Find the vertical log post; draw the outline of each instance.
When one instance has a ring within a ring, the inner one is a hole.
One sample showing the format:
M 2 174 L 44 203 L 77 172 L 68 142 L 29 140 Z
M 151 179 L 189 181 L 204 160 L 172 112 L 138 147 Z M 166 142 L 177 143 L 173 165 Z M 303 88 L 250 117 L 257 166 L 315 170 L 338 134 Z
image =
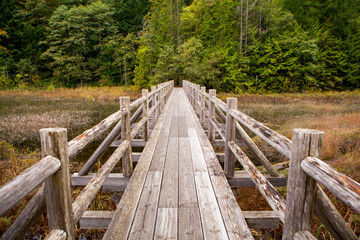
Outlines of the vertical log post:
M 165 102 L 165 97 L 164 84 L 161 84 L 161 112 L 163 109 L 165 104 L 164 100 Z
M 206 92 L 206 87 L 201 87 L 200 101 L 201 105 L 200 110 L 200 121 L 203 126 L 205 123 L 205 97 L 204 93 Z
M 229 111 L 232 109 L 237 109 L 237 98 L 227 98 L 227 105 L 226 124 L 225 145 L 225 151 L 224 168 L 225 176 L 228 178 L 232 178 L 234 175 L 235 161 L 235 157 L 228 145 L 229 140 L 230 141 L 235 141 L 236 126 L 236 122 L 232 116 Z
M 210 120 L 211 120 L 211 118 L 215 117 L 215 105 L 212 99 L 216 97 L 216 89 L 210 89 L 209 92 L 209 113 L 208 130 L 208 134 L 210 141 L 214 141 L 215 139 L 215 129 Z
M 158 95 L 159 109 L 159 115 L 161 114 L 162 108 L 162 86 L 160 83 L 158 86 L 158 90 L 159 94 Z
M 143 89 L 142 92 L 142 96 L 145 96 L 146 98 L 146 100 L 143 102 L 142 107 L 143 111 L 142 112 L 142 116 L 143 118 L 147 118 L 147 120 L 144 125 L 143 128 L 143 140 L 147 141 L 149 137 L 149 124 L 148 107 L 148 97 L 147 99 L 148 94 L 148 89 Z
M 128 140 L 130 143 L 128 148 L 124 153 L 122 157 L 122 162 L 123 176 L 125 177 L 129 177 L 132 175 L 133 169 L 132 157 L 131 140 L 131 136 L 130 115 L 130 97 L 120 97 L 120 107 L 122 110 L 126 112 L 123 118 L 123 122 L 121 134 L 122 140 Z
M 156 86 L 152 86 L 151 89 L 152 93 L 154 90 L 154 93 L 152 99 L 152 106 L 155 106 L 155 110 L 154 110 L 152 118 L 153 118 L 153 123 L 154 125 L 157 121 L 158 110 L 157 105 L 156 89 Z
M 316 184 L 301 168 L 301 161 L 308 156 L 314 156 L 318 157 L 321 155 L 323 136 L 325 132 L 306 129 L 294 129 L 293 133 L 290 163 L 288 182 L 287 189 L 286 207 L 283 240 L 289 240 L 293 239 L 295 233 L 301 230 L 311 230 L 311 224 L 314 208 L 314 202 L 316 190 Z
M 48 221 L 49 231 L 56 229 L 63 230 L 67 235 L 67 239 L 75 239 L 75 228 L 72 211 L 71 188 L 70 182 L 69 161 L 67 141 L 67 130 L 63 128 L 48 128 L 46 129 L 41 129 L 40 134 L 42 154 L 42 158 L 49 155 L 59 158 L 61 162 L 61 166 L 59 170 L 51 176 L 46 179 L 44 188 L 46 203 Z
M 196 99 L 195 102 L 196 100 L 195 106 L 197 110 L 197 114 L 201 115 L 200 114 L 200 110 L 201 111 L 199 103 L 200 103 L 200 85 L 195 85 L 195 91 L 196 95 L 195 93 L 196 98 L 194 99 Z

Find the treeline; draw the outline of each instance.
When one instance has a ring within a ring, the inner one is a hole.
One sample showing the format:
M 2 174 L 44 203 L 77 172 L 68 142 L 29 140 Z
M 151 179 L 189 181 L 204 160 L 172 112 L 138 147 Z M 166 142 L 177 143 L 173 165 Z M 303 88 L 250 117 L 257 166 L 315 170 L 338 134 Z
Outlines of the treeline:
M 0 65 L 1 69 L 0 86 L 45 85 L 52 84 L 56 86 L 101 85 L 111 85 L 134 84 L 143 87 L 172 79 L 178 81 L 185 79 L 200 83 L 210 88 L 216 88 L 224 91 L 265 93 L 270 92 L 288 92 L 338 90 L 350 90 L 360 87 L 360 0 L 184 0 L 119 0 L 88 1 L 74 0 L 26 0 L 22 3 L 18 0 L 9 0 L 0 2 L 0 46 Z
M 142 28 L 144 15 L 148 12 L 150 6 L 148 0 L 106 0 L 102 1 L 84 0 L 8 0 L 0 2 L 0 71 L 0 87 L 32 87 L 61 86 L 71 87 L 85 85 L 121 85 L 130 83 L 135 66 L 135 58 L 139 40 L 138 35 Z

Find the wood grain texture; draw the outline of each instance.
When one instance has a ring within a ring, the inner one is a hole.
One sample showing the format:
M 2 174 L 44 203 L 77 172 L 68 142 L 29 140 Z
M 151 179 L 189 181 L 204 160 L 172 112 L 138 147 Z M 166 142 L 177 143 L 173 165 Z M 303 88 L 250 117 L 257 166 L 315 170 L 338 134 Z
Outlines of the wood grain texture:
M 209 100 L 208 104 L 209 106 L 209 114 L 208 118 L 210 119 L 214 117 L 215 117 L 215 105 L 213 101 L 215 98 L 216 100 L 216 89 L 210 89 L 209 92 L 210 97 Z M 215 129 L 212 123 L 209 120 L 208 127 L 208 136 L 210 140 L 215 140 Z
M 274 211 L 275 211 L 279 218 L 282 223 L 284 223 L 285 217 L 285 201 L 281 195 L 268 181 L 261 173 L 246 155 L 235 143 L 229 142 L 229 146 L 232 151 L 235 155 L 237 159 L 242 165 L 249 174 L 250 178 L 251 178 L 258 189 Z
M 85 211 L 80 220 L 80 228 L 83 229 L 107 229 L 114 215 L 114 211 Z
M 315 157 L 306 157 L 301 163 L 301 168 L 309 175 L 335 195 L 352 208 L 360 214 L 360 184 L 343 174 L 338 172 L 329 165 L 325 163 L 319 159 Z
M 46 240 L 63 240 L 67 239 L 67 237 L 66 232 L 65 232 L 62 230 L 58 229 L 54 229 L 54 231 L 53 229 L 45 239 Z
M 31 192 L 38 186 L 48 177 L 54 173 L 60 168 L 61 164 L 60 160 L 52 156 L 47 156 L 37 163 L 27 169 L 22 173 L 7 183 L 0 187 L 0 216 L 10 209 L 18 202 Z
M 122 124 L 123 124 L 121 120 L 120 120 L 99 146 L 91 156 L 88 161 L 87 161 L 79 172 L 79 176 L 83 176 L 88 173 L 96 162 L 102 157 L 105 152 L 110 146 L 114 140 L 116 140 L 119 136 L 121 132 Z
M 103 133 L 109 129 L 115 122 L 117 122 L 123 117 L 124 113 L 122 110 L 119 110 L 102 121 L 90 129 L 87 130 L 82 133 L 70 141 L 68 144 L 69 159 L 72 159 L 80 152 L 90 143 L 96 139 Z
M 132 136 L 132 132 L 130 122 L 130 98 L 128 97 L 120 97 L 120 107 L 125 114 L 124 114 L 122 127 L 121 132 L 121 137 L 122 141 L 127 141 L 131 144 Z M 133 164 L 131 159 L 132 155 L 132 150 L 131 145 L 130 145 L 123 154 L 122 159 L 122 170 L 123 174 L 125 177 L 129 177 L 132 175 L 133 169 Z
M 158 211 L 156 221 L 156 226 L 155 230 L 154 237 L 153 239 L 158 240 L 174 240 L 178 239 L 177 233 L 178 229 L 177 230 L 178 225 L 177 223 L 178 215 L 177 217 L 178 212 L 178 208 L 158 208 Z
M 75 200 L 73 204 L 74 219 L 75 223 L 79 221 L 82 215 L 93 199 L 110 173 L 123 155 L 124 153 L 130 146 L 128 141 L 123 141 L 122 143 L 110 157 L 86 186 Z
M 227 143 L 231 141 L 235 141 L 236 126 L 235 124 L 236 122 L 230 113 L 231 108 L 232 109 L 237 109 L 237 98 L 227 98 L 227 105 L 226 124 L 225 145 L 225 151 L 224 168 L 225 176 L 228 178 L 232 178 L 234 175 L 235 161 L 235 157 L 231 150 L 230 149 Z
M 312 153 L 319 154 L 320 150 L 311 150 L 315 148 L 321 148 L 322 145 L 320 140 L 323 137 L 324 133 L 320 131 L 305 129 L 294 129 L 293 132 L 293 145 L 292 143 L 289 173 L 287 191 L 286 205 L 287 209 L 286 210 L 283 239 L 292 239 L 295 233 L 302 230 L 310 230 L 311 225 L 310 222 L 312 220 L 313 204 L 315 192 L 315 187 L 308 184 L 309 180 L 305 172 L 300 168 L 301 161 Z
M 337 210 L 330 200 L 321 188 L 322 187 L 317 187 L 315 202 L 315 213 L 320 220 L 331 234 L 331 236 L 338 240 L 358 240 L 358 238 L 348 224 Z
M 194 111 L 190 110 L 186 115 L 192 115 L 192 125 L 196 132 L 201 145 L 201 149 L 203 153 L 210 178 L 218 204 L 219 208 L 221 212 L 228 235 L 229 239 L 252 239 L 251 233 L 245 221 L 244 217 L 230 188 L 227 183 L 226 178 L 220 165 L 217 160 L 215 152 L 211 146 L 210 142 L 201 126 L 201 124 L 196 117 Z
M 137 209 L 135 215 L 134 222 L 133 222 L 129 237 L 128 239 L 152 239 L 154 234 L 156 217 L 157 214 L 158 204 L 163 173 L 159 171 L 149 171 L 146 180 Z
M 296 232 L 293 239 L 296 240 L 316 240 L 316 238 L 311 234 L 312 233 L 306 230 L 303 230 L 301 231 Z
M 26 206 L 24 210 L 23 210 L 13 223 L 0 238 L 2 240 L 23 239 L 23 238 L 27 231 L 34 223 L 37 218 L 41 216 L 41 214 L 45 211 L 46 207 L 45 197 L 44 190 L 44 183 Z
M 131 224 L 134 218 L 136 209 L 138 204 L 138 199 L 140 198 L 143 187 L 150 165 L 156 146 L 157 146 L 161 130 L 164 124 L 165 117 L 167 117 L 166 111 L 172 98 L 171 95 L 165 107 L 165 114 L 161 114 L 146 146 L 134 171 L 134 173 L 129 182 L 128 187 L 125 191 L 123 196 L 121 199 L 115 212 L 115 214 L 103 239 L 127 239 L 129 233 L 131 228 Z M 170 119 L 165 119 L 168 121 Z
M 251 229 L 277 229 L 279 226 L 279 219 L 277 215 L 274 211 L 243 211 L 243 214 L 247 224 Z
M 42 157 L 49 156 L 47 155 L 53 156 L 59 159 L 61 163 L 60 169 L 52 175 L 46 179 L 44 188 L 46 203 L 47 214 L 49 230 L 59 229 L 65 231 L 68 239 L 75 239 L 75 228 L 72 211 L 71 186 L 70 180 L 69 161 L 68 151 L 67 130 L 63 128 L 49 128 L 40 130 L 40 136 L 42 153 Z
M 238 110 L 234 109 L 230 111 L 230 114 L 250 130 L 271 146 L 287 157 L 290 158 L 291 145 L 291 141 L 285 137 L 267 127 L 266 126 Z
M 143 119 L 147 119 L 143 126 L 143 140 L 147 141 L 149 137 L 149 120 L 148 110 L 149 106 L 148 97 L 148 89 L 143 89 L 142 91 L 142 95 L 146 97 L 146 99 L 143 103 L 142 108 L 143 110 L 142 115 Z

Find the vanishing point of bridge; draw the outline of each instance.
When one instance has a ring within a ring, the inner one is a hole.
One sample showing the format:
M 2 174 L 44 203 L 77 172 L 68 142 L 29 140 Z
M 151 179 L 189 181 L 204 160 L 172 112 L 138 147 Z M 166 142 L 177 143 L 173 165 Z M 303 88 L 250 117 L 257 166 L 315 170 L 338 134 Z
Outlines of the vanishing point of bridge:
M 283 228 L 283 239 L 315 239 L 311 232 L 313 215 L 317 216 L 335 239 L 358 239 L 324 192 L 320 184 L 360 214 L 360 184 L 347 177 L 320 160 L 324 133 L 320 131 L 304 129 L 293 129 L 292 141 L 238 110 L 236 98 L 228 98 L 226 104 L 216 97 L 216 90 L 210 90 L 207 94 L 205 88 L 183 80 L 183 88 L 174 88 L 174 82 L 170 81 L 151 88 L 151 92 L 143 90 L 142 97 L 130 103 L 130 97 L 120 97 L 120 110 L 68 142 L 66 129 L 57 128 L 41 129 L 40 134 L 43 159 L 0 188 L 0 216 L 7 214 L 17 203 L 34 190 L 35 194 L 14 222 L 2 235 L 1 239 L 22 239 L 34 222 L 46 209 L 49 231 L 47 239 L 75 239 L 75 229 L 79 227 L 86 229 L 106 229 L 103 239 L 253 239 L 251 229 L 277 229 L 282 222 Z M 231 189 L 239 187 L 256 187 L 273 211 L 241 211 Z M 290 167 L 283 164 L 282 168 L 289 168 L 287 178 L 279 173 L 253 141 L 248 132 L 254 134 L 290 160 Z M 102 136 L 109 131 L 105 138 L 79 172 L 70 175 L 69 162 L 92 142 Z M 105 191 L 115 192 L 112 198 L 117 204 L 115 211 L 89 211 L 89 206 L 101 189 Z M 93 167 L 110 147 L 117 148 L 96 173 L 91 173 Z M 243 151 L 244 147 L 251 151 L 265 171 L 261 171 Z M 86 186 L 76 198 L 72 199 L 71 186 Z M 276 186 L 288 186 L 286 199 L 277 191 Z M 243 170 L 235 171 L 236 161 Z M 120 164 L 122 173 L 115 172 Z

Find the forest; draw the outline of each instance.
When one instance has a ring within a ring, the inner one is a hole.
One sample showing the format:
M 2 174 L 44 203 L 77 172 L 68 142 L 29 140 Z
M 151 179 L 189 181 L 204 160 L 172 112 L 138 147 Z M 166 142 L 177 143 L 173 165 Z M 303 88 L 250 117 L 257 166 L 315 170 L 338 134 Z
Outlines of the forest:
M 0 2 L 0 89 L 18 88 L 23 89 L 35 88 L 50 89 L 59 87 L 135 85 L 142 88 L 172 79 L 179 83 L 184 79 L 226 92 L 243 93 L 270 93 L 332 91 L 352 90 L 360 87 L 360 0 L 144 0 L 9 0 Z

